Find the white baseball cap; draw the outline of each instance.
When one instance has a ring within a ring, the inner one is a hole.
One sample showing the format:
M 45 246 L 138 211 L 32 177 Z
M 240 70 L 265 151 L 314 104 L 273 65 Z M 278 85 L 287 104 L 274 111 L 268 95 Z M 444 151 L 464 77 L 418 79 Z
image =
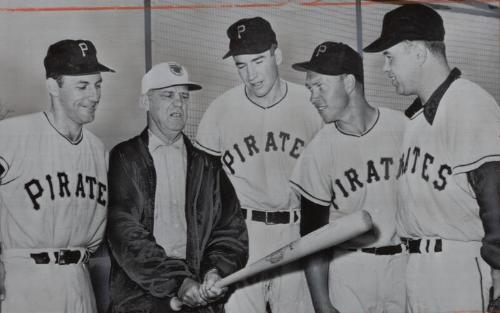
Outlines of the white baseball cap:
M 200 85 L 189 81 L 188 74 L 185 68 L 181 65 L 177 63 L 173 62 L 167 62 L 165 63 L 160 63 L 155 65 L 143 76 L 141 88 L 141 92 L 144 96 L 149 90 L 181 85 L 186 85 L 188 88 L 188 90 L 199 90 L 203 87 Z

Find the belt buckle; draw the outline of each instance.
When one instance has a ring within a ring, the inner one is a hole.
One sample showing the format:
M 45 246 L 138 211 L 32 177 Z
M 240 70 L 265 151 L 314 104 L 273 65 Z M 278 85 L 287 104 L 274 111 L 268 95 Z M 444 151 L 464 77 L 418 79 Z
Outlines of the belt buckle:
M 265 211 L 265 221 L 264 221 L 266 225 L 272 225 L 275 223 L 269 222 L 268 217 L 271 215 L 267 214 L 271 212 Z
M 63 249 L 54 253 L 54 254 L 56 258 L 56 264 L 62 265 L 66 265 L 68 264 L 65 259 L 65 253 L 70 250 Z

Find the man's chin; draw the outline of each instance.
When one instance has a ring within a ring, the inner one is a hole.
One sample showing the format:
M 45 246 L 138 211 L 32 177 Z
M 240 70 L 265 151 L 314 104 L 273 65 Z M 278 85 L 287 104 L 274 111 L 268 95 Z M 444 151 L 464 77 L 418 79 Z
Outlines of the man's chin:
M 250 93 L 254 96 L 258 98 L 261 98 L 266 96 L 269 92 L 269 90 L 267 90 L 267 91 L 260 88 L 258 89 L 250 89 Z

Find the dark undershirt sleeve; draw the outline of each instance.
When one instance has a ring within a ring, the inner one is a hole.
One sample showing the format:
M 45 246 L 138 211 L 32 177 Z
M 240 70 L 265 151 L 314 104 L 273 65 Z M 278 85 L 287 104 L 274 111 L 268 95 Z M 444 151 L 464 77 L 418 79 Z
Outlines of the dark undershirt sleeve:
M 482 258 L 494 269 L 500 269 L 500 162 L 496 161 L 486 163 L 474 170 L 467 172 L 468 180 L 475 193 L 479 208 L 479 213 L 484 229 L 485 235 L 482 241 L 481 254 Z
M 314 203 L 301 195 L 301 210 L 300 233 L 302 237 L 313 231 L 329 223 L 329 206 L 324 206 Z

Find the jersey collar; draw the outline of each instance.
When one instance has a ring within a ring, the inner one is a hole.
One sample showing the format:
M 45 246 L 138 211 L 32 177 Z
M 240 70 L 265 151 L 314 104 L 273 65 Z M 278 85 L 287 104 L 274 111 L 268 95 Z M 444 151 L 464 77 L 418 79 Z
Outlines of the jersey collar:
M 249 96 L 247 92 L 247 89 L 245 85 L 243 85 L 244 87 L 244 92 L 246 97 L 251 103 L 264 110 L 269 109 L 275 106 L 281 102 L 287 96 L 288 90 L 288 85 L 286 81 L 282 81 L 285 83 L 285 91 L 282 97 L 277 101 L 271 105 L 267 107 L 265 107 L 253 101 Z
M 432 125 L 440 102 L 445 93 L 453 82 L 461 76 L 461 72 L 458 68 L 454 68 L 450 73 L 446 79 L 433 93 L 427 102 L 423 106 L 421 100 L 418 96 L 413 103 L 405 110 L 405 115 L 409 118 L 413 118 L 423 107 L 423 113 L 425 118 L 431 126 Z

